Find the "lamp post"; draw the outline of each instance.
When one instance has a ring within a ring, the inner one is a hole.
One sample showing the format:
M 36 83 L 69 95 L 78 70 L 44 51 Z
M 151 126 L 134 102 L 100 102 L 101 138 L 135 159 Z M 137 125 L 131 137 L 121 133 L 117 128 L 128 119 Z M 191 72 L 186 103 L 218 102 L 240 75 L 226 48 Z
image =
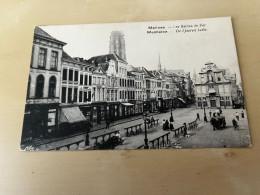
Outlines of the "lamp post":
M 173 101 L 171 101 L 171 113 L 170 122 L 173 122 L 174 121 L 173 118 L 172 110 L 173 106 Z
M 203 100 L 203 104 L 204 112 L 204 121 L 207 121 L 207 116 L 206 115 L 205 108 L 206 100 Z
M 147 113 L 143 113 L 144 124 L 145 128 L 145 136 L 144 141 L 145 145 L 144 143 L 144 149 L 149 149 L 148 140 L 147 135 L 147 131 L 146 122 L 148 114 Z

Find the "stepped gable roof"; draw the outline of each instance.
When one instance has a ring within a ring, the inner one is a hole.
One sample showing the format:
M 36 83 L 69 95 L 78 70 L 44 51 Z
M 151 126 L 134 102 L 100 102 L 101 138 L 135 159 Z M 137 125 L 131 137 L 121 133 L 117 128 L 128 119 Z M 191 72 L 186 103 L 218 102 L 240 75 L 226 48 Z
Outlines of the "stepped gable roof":
M 37 25 L 34 30 L 34 35 L 46 38 L 55 42 L 57 42 L 63 45 L 66 45 L 66 43 L 59 40 L 58 40 L 50 35 L 39 27 Z

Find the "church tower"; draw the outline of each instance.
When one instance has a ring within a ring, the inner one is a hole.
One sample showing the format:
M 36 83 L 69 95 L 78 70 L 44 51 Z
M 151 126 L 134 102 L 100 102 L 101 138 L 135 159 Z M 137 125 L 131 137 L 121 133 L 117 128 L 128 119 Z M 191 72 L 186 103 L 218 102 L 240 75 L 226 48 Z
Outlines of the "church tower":
M 120 57 L 121 59 L 126 60 L 125 47 L 125 40 L 124 35 L 122 31 L 112 31 L 111 34 L 110 39 L 109 52 L 110 54 L 114 53 Z

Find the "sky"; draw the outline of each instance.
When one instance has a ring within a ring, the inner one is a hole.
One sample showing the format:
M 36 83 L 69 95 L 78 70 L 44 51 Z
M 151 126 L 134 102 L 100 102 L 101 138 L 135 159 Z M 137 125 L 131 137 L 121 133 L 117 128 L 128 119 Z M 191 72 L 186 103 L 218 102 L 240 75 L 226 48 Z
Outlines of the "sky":
M 126 56 L 128 64 L 132 65 L 136 67 L 142 66 L 150 70 L 158 69 L 158 61 L 160 56 L 162 68 L 171 69 L 182 69 L 186 72 L 191 72 L 192 77 L 195 70 L 197 74 L 206 62 L 213 62 L 220 68 L 230 68 L 231 72 L 237 74 L 237 84 L 241 81 L 235 43 L 234 38 L 231 20 L 229 17 L 224 17 L 220 18 L 216 18 L 189 20 L 166 21 L 148 22 L 122 23 L 89 24 L 81 25 L 69 25 L 39 26 L 56 39 L 67 43 L 63 50 L 73 57 L 81 57 L 88 59 L 94 56 L 108 54 L 109 52 L 109 45 L 110 35 L 112 31 L 123 31 L 126 45 Z M 147 31 L 157 31 L 159 30 L 167 31 L 167 33 L 147 33 Z M 156 29 L 148 29 L 152 27 Z M 165 29 L 157 29 L 160 27 Z

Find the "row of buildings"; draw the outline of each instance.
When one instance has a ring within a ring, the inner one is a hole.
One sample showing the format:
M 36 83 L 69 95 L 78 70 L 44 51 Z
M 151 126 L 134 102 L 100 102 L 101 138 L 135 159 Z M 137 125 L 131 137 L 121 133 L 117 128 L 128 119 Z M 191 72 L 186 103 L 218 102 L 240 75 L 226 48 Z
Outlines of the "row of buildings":
M 182 71 L 170 71 L 162 70 L 159 57 L 158 70 L 150 71 L 143 67 L 135 67 L 127 63 L 125 53 L 125 44 L 123 34 L 116 31 L 111 33 L 110 45 L 110 53 L 105 55 L 95 56 L 89 59 L 85 59 L 77 57 L 73 58 L 62 49 L 67 44 L 56 39 L 40 28 L 36 26 L 35 30 L 33 44 L 26 102 L 22 140 L 52 136 L 50 137 L 74 133 L 85 128 L 86 120 L 95 125 L 107 120 L 111 121 L 147 112 L 164 112 L 174 107 L 183 107 L 192 102 L 194 97 L 193 84 L 189 74 Z

